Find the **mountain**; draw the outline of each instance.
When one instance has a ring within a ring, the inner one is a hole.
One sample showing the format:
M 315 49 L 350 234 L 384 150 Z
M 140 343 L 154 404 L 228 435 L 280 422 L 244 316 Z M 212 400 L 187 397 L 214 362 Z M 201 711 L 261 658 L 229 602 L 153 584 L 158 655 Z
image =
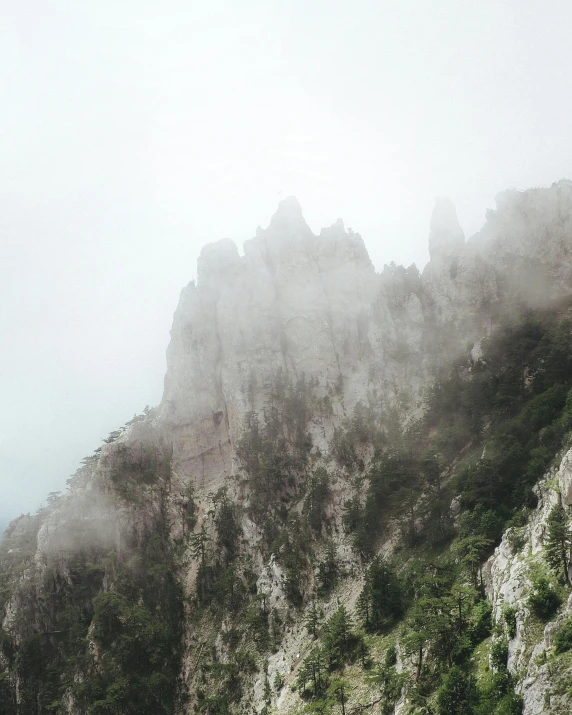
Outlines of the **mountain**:
M 572 641 L 569 508 L 572 504 L 570 433 L 572 426 L 572 183 L 564 180 L 548 188 L 500 194 L 481 231 L 466 241 L 450 201 L 438 200 L 429 227 L 430 262 L 423 271 L 391 264 L 376 274 L 360 235 L 345 230 L 341 220 L 314 236 L 295 198 L 282 201 L 269 226 L 245 243 L 243 256 L 229 239 L 205 246 L 198 259 L 198 279 L 183 289 L 174 317 L 162 403 L 111 434 L 80 466 L 63 497 L 55 496 L 37 515 L 12 521 L 0 546 L 2 637 L 0 641 L 0 714 L 205 713 L 209 715 L 246 712 L 516 713 L 569 712 Z

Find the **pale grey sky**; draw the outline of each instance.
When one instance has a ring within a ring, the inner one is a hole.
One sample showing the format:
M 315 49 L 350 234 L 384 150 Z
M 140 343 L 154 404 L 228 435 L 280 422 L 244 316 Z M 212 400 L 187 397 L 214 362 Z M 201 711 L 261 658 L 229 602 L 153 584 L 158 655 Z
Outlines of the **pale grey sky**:
M 429 218 L 436 195 L 447 195 L 454 201 L 467 236 L 477 231 L 498 190 L 548 184 L 572 173 L 572 42 L 572 4 L 567 0 L 311 0 L 265 1 L 19 0 L 0 8 L 0 391 L 4 401 L 0 421 L 0 518 L 35 509 L 50 490 L 61 489 L 81 458 L 99 445 L 101 438 L 148 405 L 160 401 L 170 323 L 181 287 L 194 277 L 197 254 L 204 243 L 230 236 L 240 244 L 268 221 L 280 198 L 295 194 L 315 232 L 340 217 L 364 238 L 377 269 L 390 261 L 425 264 Z

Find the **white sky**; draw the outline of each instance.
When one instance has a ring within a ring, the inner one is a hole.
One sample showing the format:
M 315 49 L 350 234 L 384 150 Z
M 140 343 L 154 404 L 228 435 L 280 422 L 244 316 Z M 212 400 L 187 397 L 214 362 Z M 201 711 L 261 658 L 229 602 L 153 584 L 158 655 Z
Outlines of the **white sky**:
M 229 236 L 240 244 L 268 221 L 281 197 L 296 195 L 314 232 L 343 216 L 346 225 L 361 233 L 378 270 L 388 261 L 425 265 L 429 217 L 437 194 L 453 199 L 467 236 L 477 231 L 498 190 L 549 184 L 572 173 L 572 41 L 572 4 L 567 0 L 303 0 L 265 1 L 119 0 L 6 0 L 0 9 L 0 385 L 3 402 L 0 420 L 0 518 L 35 509 L 49 491 L 61 488 L 81 458 L 99 445 L 101 438 L 161 396 L 168 333 L 180 288 L 194 277 L 197 255 L 203 243 Z

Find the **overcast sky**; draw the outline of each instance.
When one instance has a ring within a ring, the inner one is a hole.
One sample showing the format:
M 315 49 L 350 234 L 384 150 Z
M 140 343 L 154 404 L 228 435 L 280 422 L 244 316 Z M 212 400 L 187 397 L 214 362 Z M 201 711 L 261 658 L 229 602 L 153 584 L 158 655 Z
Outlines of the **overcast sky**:
M 498 190 L 549 184 L 572 173 L 572 41 L 572 4 L 567 0 L 283 0 L 202 0 L 20 0 L 3 4 L 0 20 L 0 383 L 0 518 L 35 510 L 49 491 L 61 489 L 81 458 L 92 452 L 109 432 L 160 399 L 170 324 L 181 287 L 195 276 L 197 254 L 204 243 L 231 236 L 239 245 L 267 223 L 281 197 L 296 195 L 314 232 L 340 218 L 362 235 L 378 270 L 391 261 L 425 265 L 429 218 L 436 195 L 447 195 L 454 201 L 467 236 L 477 231 Z

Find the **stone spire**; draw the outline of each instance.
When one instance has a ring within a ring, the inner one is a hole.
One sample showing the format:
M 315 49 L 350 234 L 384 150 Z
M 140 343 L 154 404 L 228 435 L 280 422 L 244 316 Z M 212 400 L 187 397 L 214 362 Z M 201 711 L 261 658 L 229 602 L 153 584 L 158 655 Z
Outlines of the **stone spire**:
M 448 198 L 439 198 L 436 202 L 430 222 L 429 251 L 431 262 L 450 264 L 453 259 L 457 257 L 462 250 L 465 242 L 464 233 L 458 221 L 454 204 Z

